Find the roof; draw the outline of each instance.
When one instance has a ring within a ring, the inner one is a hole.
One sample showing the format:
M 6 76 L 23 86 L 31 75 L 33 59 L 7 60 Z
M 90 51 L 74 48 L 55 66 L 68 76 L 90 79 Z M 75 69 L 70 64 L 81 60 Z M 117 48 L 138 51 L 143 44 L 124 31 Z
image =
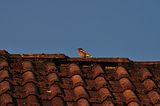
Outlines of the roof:
M 11 54 L 4 50 L 0 50 L 0 105 L 4 106 L 8 104 L 13 105 L 44 106 L 153 106 L 160 106 L 160 61 L 138 61 L 140 62 L 130 60 L 127 58 L 75 58 L 66 56 L 62 54 Z

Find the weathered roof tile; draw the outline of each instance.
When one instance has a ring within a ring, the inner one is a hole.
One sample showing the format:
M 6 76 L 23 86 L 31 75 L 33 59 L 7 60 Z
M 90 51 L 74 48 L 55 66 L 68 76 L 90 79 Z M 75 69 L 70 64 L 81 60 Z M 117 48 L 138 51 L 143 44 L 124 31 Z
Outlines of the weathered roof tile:
M 24 84 L 28 82 L 32 82 L 31 81 L 35 82 L 35 78 L 33 72 L 29 71 L 25 72 L 22 76 L 24 81 Z
M 80 75 L 74 75 L 73 77 L 72 75 L 72 79 L 71 77 L 73 84 L 74 87 L 78 85 L 84 85 L 84 82 Z
M 125 90 L 123 93 L 123 94 L 125 98 L 127 103 L 131 102 L 132 101 L 137 101 L 137 98 L 135 94 L 132 90 Z
M 103 73 L 104 73 L 104 72 L 101 66 L 99 65 L 95 65 L 92 70 L 93 75 L 93 79 L 94 78 Z
M 77 102 L 77 106 L 90 106 L 89 102 L 85 99 L 83 98 L 79 99 Z
M 119 66 L 116 71 L 117 74 L 119 79 L 123 77 L 125 77 L 129 76 L 129 75 L 125 68 L 121 66 Z
M 156 88 L 156 86 L 154 82 L 150 79 L 146 79 L 143 83 L 144 87 L 148 90 L 146 91 L 150 91 L 155 88 Z
M 110 92 L 107 88 L 100 88 L 102 89 L 98 89 L 100 90 L 98 91 L 102 102 L 104 100 L 107 98 L 111 98 L 112 96 Z
M 130 79 L 125 78 L 121 78 L 119 81 L 119 82 L 121 86 L 124 90 L 127 89 L 133 89 L 133 87 L 130 81 L 128 80 Z
M 160 87 L 159 77 L 160 63 L 159 61 L 155 62 L 140 62 L 132 61 L 126 58 L 71 58 L 61 54 L 10 54 L 5 51 L 0 51 L 0 105 L 4 106 L 7 105 L 16 105 L 23 106 L 21 105 L 34 106 L 97 106 L 152 106 L 150 105 L 158 106 L 160 103 L 159 87 Z
M 60 81 L 56 73 L 52 73 L 47 76 L 47 77 L 49 85 L 55 84 L 53 83 L 59 81 Z
M 105 77 L 98 77 L 95 79 L 95 83 L 97 88 L 98 89 L 106 85 L 107 83 L 105 79 L 103 78 Z
M 81 98 L 81 97 L 88 98 L 89 97 L 88 94 L 84 88 L 85 87 L 79 86 L 78 86 L 74 88 L 74 93 L 76 97 L 76 99 Z
M 107 101 L 107 100 L 103 102 L 102 106 L 115 106 L 111 101 Z
M 33 67 L 31 62 L 29 61 L 24 61 L 22 64 L 22 66 L 25 73 L 25 71 L 29 71 L 33 70 Z
M 51 104 L 57 106 L 65 106 L 65 102 L 61 99 L 63 98 L 57 97 L 56 97 L 51 100 Z
M 8 104 L 13 104 L 13 100 L 11 96 L 8 94 L 2 94 L 0 97 L 0 105 L 3 106 L 8 106 Z
M 5 68 L 6 66 L 6 68 L 10 66 L 9 65 L 7 61 L 6 60 L 2 60 L 1 62 L 0 60 L 0 70 Z
M 30 95 L 31 94 L 36 95 L 37 94 L 36 85 L 35 87 L 34 83 L 26 83 L 24 86 L 26 95 Z
M 26 99 L 26 103 L 25 104 L 29 106 L 40 106 L 40 105 L 36 96 L 34 95 L 29 95 Z
M 49 62 L 48 64 L 47 62 L 46 69 L 48 72 L 52 72 L 57 69 L 55 64 L 51 62 Z
M 142 82 L 143 81 L 148 78 L 152 77 L 152 75 L 147 68 L 141 68 L 142 75 L 141 78 Z
M 80 68 L 77 66 L 79 65 L 77 65 L 73 63 L 74 64 L 71 64 L 70 63 L 69 68 L 71 75 L 80 74 Z
M 158 92 L 154 91 L 150 91 L 148 94 L 148 96 L 153 104 L 156 104 L 159 100 L 160 102 L 160 96 Z
M 141 106 L 136 102 L 131 102 L 126 106 Z
M 6 79 L 7 78 L 9 78 L 9 74 L 7 70 L 1 70 L 0 73 L 0 82 Z
M 0 95 L 11 89 L 10 86 L 9 82 L 8 81 L 4 81 L 0 83 Z

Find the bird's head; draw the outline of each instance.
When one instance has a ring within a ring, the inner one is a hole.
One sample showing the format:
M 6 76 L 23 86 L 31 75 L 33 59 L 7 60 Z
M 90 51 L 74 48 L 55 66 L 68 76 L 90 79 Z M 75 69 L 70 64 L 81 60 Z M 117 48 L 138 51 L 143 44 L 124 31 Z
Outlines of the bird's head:
M 79 51 L 80 51 L 84 50 L 81 48 L 76 49 Z

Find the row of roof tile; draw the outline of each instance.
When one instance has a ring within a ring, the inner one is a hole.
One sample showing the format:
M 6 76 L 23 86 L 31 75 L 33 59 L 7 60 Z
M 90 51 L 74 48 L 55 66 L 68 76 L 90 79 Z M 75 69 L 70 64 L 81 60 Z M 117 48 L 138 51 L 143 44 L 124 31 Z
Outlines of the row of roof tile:
M 67 105 L 70 106 L 74 105 L 83 106 L 91 106 L 89 105 L 97 106 L 101 104 L 103 106 L 126 105 L 129 106 L 139 106 L 144 104 L 143 101 L 146 101 L 142 98 L 143 92 L 139 91 L 145 91 L 147 100 L 146 105 L 159 105 L 160 101 L 159 88 L 153 75 L 147 68 L 143 68 L 136 70 L 132 67 L 131 70 L 127 70 L 124 66 L 118 66 L 106 69 L 104 69 L 102 63 L 94 64 L 91 63 L 87 65 L 81 64 L 83 65 L 76 64 L 75 62 L 63 63 L 54 63 L 54 61 L 40 64 L 40 61 L 36 65 L 35 61 L 29 60 L 24 60 L 20 62 L 9 62 L 3 58 L 0 62 L 0 104 L 3 105 L 10 104 L 29 105 L 33 105 L 37 106 L 46 104 L 50 105 L 61 106 Z M 137 71 L 136 73 L 139 77 L 134 76 L 133 71 Z M 18 67 L 15 65 L 18 64 Z M 151 103 L 149 104 L 149 100 Z

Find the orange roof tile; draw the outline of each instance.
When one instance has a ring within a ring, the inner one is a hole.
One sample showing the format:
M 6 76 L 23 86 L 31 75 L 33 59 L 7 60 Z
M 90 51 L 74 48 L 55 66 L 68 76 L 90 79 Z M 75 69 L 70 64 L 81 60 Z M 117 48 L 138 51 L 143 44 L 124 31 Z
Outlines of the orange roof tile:
M 0 105 L 4 106 L 7 105 L 13 105 L 44 106 L 149 106 L 153 105 L 158 106 L 160 103 L 160 61 L 133 61 L 126 58 L 71 58 L 62 54 L 11 54 L 4 50 L 0 50 Z

